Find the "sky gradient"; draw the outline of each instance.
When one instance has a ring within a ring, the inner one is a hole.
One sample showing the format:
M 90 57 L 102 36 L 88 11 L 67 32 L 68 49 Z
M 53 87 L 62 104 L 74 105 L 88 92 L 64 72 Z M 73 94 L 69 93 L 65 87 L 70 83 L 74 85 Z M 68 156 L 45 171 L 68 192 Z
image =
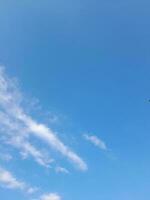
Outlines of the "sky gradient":
M 149 170 L 150 164 L 150 105 L 149 101 L 150 97 L 150 14 L 149 10 L 150 4 L 149 0 L 137 1 L 133 0 L 121 1 L 103 1 L 90 0 L 64 1 L 56 0 L 34 1 L 0 0 L 0 7 L 0 197 L 4 200 L 87 200 L 150 200 L 150 174 Z

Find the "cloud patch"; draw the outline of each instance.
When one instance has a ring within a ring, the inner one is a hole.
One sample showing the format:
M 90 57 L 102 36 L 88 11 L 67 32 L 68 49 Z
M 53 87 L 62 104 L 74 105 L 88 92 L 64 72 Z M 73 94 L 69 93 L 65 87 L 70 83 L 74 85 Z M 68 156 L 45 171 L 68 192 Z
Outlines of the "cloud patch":
M 96 136 L 95 135 L 91 135 L 85 134 L 83 136 L 86 141 L 88 141 L 94 145 L 102 150 L 107 151 L 108 149 L 104 141 Z
M 61 196 L 55 193 L 48 193 L 50 194 L 45 194 L 41 196 L 40 200 L 62 200 Z
M 76 166 L 79 169 L 83 171 L 87 170 L 87 165 L 82 158 L 78 155 L 60 140 L 52 129 L 43 124 L 38 122 L 30 115 L 25 112 L 25 106 L 23 106 L 23 100 L 22 102 L 23 96 L 19 90 L 17 85 L 15 81 L 7 76 L 3 67 L 0 67 L 0 121 L 0 125 L 4 133 L 4 141 L 15 146 L 17 148 L 21 149 L 23 148 L 26 153 L 31 155 L 38 163 L 47 166 L 47 164 L 45 161 L 45 157 L 43 157 L 41 152 L 34 147 L 33 147 L 32 143 L 29 142 L 30 136 L 33 136 L 44 142 L 48 144 L 51 148 L 60 153 Z
M 58 166 L 58 167 L 55 168 L 56 173 L 58 173 L 69 174 L 69 172 L 66 168 Z
M 23 190 L 25 187 L 25 183 L 18 180 L 8 171 L 2 168 L 0 168 L 0 183 L 4 186 L 11 189 L 18 189 Z
M 5 187 L 9 189 L 17 189 L 25 192 L 29 194 L 32 194 L 37 191 L 37 188 L 28 186 L 25 182 L 19 180 L 9 171 L 1 167 L 0 168 L 0 185 L 3 187 Z

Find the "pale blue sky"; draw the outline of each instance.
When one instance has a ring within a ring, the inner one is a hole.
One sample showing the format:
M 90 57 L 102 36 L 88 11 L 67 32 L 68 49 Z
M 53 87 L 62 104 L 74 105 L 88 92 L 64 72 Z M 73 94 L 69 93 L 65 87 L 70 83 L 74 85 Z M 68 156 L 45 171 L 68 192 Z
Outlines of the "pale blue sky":
M 36 155 L 28 155 L 22 147 L 13 140 L 13 145 L 7 144 L 1 138 L 0 155 L 0 196 L 2 200 L 29 200 L 34 198 L 38 200 L 60 200 L 59 198 L 51 197 L 43 199 L 42 194 L 56 193 L 63 200 L 135 200 L 150 200 L 150 170 L 150 105 L 149 101 L 150 95 L 150 14 L 149 10 L 150 4 L 148 0 L 113 1 L 79 0 L 75 1 L 69 0 L 20 1 L 0 0 L 0 64 L 4 66 L 5 72 L 0 74 L 0 79 L 5 77 L 4 73 L 8 76 L 9 95 L 18 100 L 13 91 L 17 89 L 12 88 L 13 78 L 17 79 L 19 92 L 23 99 L 19 106 L 27 116 L 39 124 L 44 124 L 44 128 L 48 126 L 61 142 L 70 148 L 72 152 L 79 156 L 80 161 L 75 160 L 66 153 L 62 156 L 62 150 L 57 143 L 53 150 L 42 134 L 39 139 L 36 133 L 23 118 L 20 123 L 9 109 L 15 105 L 16 101 L 3 105 L 1 102 L 3 86 L 0 86 L 0 111 L 8 114 L 13 123 L 17 123 L 17 134 L 22 134 L 22 128 L 27 127 L 31 133 L 27 141 L 43 153 L 38 158 L 44 159 L 44 164 L 48 163 L 47 156 L 52 157 L 55 161 L 49 164 L 50 168 L 41 165 Z M 22 189 L 16 187 L 12 189 L 7 188 L 9 183 L 2 176 L 6 169 L 17 180 L 25 183 Z M 2 116 L 0 124 L 1 137 L 10 140 L 11 133 L 16 133 L 4 124 L 6 117 Z M 39 189 L 32 195 L 27 190 L 31 187 L 36 187 Z M 94 139 L 90 137 L 94 135 Z

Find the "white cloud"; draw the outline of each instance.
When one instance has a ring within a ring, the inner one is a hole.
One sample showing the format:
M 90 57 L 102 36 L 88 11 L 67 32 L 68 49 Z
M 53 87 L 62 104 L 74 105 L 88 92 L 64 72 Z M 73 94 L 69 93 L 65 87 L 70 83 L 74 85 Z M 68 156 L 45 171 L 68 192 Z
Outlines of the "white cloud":
M 18 88 L 15 83 L 14 80 L 8 78 L 4 72 L 4 68 L 0 67 L 0 106 L 2 111 L 1 115 L 7 119 L 0 122 L 1 124 L 10 129 L 14 132 L 16 129 L 20 131 L 16 134 L 20 136 L 18 137 L 24 138 L 27 140 L 30 135 L 34 136 L 42 140 L 47 143 L 52 148 L 59 152 L 67 158 L 79 168 L 79 169 L 84 171 L 87 170 L 87 166 L 85 162 L 74 152 L 67 146 L 56 136 L 55 132 L 43 124 L 36 122 L 31 116 L 26 114 L 24 111 L 24 106 L 22 106 L 22 96 L 21 92 L 18 91 Z M 41 156 L 36 149 L 30 146 L 32 145 L 24 145 L 27 146 L 23 148 L 28 148 L 27 152 L 29 153 L 36 158 L 36 161 L 41 162 Z
M 28 195 L 29 194 L 33 194 L 36 193 L 39 189 L 36 187 L 29 187 L 27 190 Z
M 19 180 L 9 171 L 1 167 L 0 168 L 0 185 L 3 187 L 5 187 L 9 189 L 16 189 L 26 192 L 28 194 L 32 194 L 36 192 L 37 192 L 38 188 L 29 186 L 24 182 Z
M 51 159 L 46 155 L 39 150 L 37 149 L 27 141 L 24 141 L 26 140 L 19 137 L 17 138 L 13 138 L 13 141 L 12 139 L 11 144 L 17 147 L 22 150 L 21 153 L 23 159 L 25 159 L 29 156 L 27 155 L 31 155 L 39 165 L 41 165 L 45 167 L 49 167 L 50 163 L 54 162 L 53 161 L 53 159 Z
M 19 122 L 17 122 L 14 120 L 8 115 L 4 113 L 0 112 L 0 127 L 5 134 L 4 133 L 5 137 L 3 139 L 5 143 L 11 145 L 16 148 L 19 149 L 22 156 L 22 158 L 26 159 L 28 156 L 32 156 L 35 161 L 39 164 L 46 167 L 49 167 L 49 164 L 54 160 L 47 155 L 43 152 L 42 152 L 32 145 L 28 140 L 28 130 Z
M 17 180 L 10 172 L 2 168 L 0 168 L 0 183 L 6 187 L 12 189 L 21 189 L 21 190 L 25 189 L 25 183 Z
M 107 150 L 107 147 L 104 141 L 97 137 L 98 136 L 85 134 L 83 136 L 85 140 L 89 141 L 90 142 L 99 148 L 105 151 Z
M 45 194 L 41 196 L 40 200 L 61 200 L 62 199 L 61 196 L 55 193 L 51 193 L 49 194 Z
M 55 167 L 57 168 L 55 169 L 57 173 L 60 173 L 69 174 L 69 172 L 66 168 L 58 166 L 59 167 Z
M 24 192 L 29 195 L 31 195 L 38 192 L 39 189 L 37 187 L 33 187 L 29 186 L 24 182 L 19 180 L 9 171 L 1 167 L 0 168 L 0 186 L 7 188 L 7 189 L 20 190 L 23 192 Z M 38 199 L 41 200 L 60 200 L 62 199 L 61 196 L 56 193 L 47 193 L 49 194 L 44 194 Z
M 87 166 L 85 162 L 75 153 L 58 138 L 54 132 L 44 125 L 43 124 L 39 124 L 31 119 L 30 117 L 21 114 L 17 116 L 27 125 L 32 135 L 33 134 L 37 137 L 41 139 L 50 145 L 51 147 L 59 152 L 66 157 L 72 162 L 80 169 L 82 170 L 86 170 L 87 168 Z

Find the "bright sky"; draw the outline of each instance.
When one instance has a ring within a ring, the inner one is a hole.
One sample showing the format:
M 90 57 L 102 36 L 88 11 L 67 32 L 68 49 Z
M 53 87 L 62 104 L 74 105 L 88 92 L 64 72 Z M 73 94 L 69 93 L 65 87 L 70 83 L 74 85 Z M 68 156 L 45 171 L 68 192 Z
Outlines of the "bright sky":
M 0 0 L 0 7 L 0 199 L 5 200 L 133 200 L 150 199 L 150 116 L 150 2 L 146 0 L 129 0 L 123 1 L 97 0 L 54 0 L 31 0 Z

